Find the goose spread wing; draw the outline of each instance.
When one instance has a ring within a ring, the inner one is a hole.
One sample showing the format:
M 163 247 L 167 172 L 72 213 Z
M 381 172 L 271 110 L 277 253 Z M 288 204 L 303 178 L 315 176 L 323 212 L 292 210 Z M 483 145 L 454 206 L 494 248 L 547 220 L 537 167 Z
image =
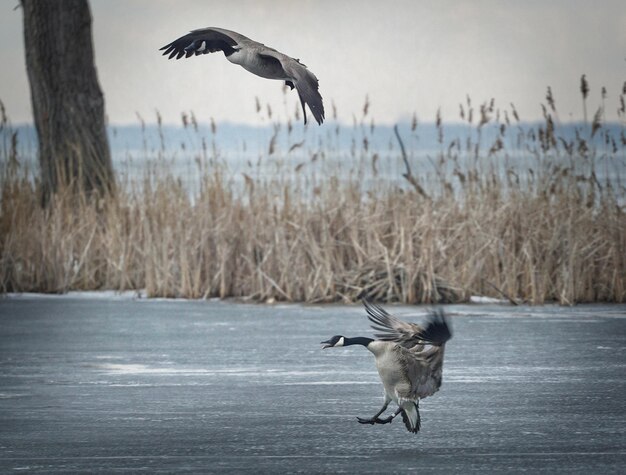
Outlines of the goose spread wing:
M 416 345 L 425 343 L 419 338 L 424 329 L 419 325 L 412 323 L 405 322 L 390 314 L 385 310 L 379 306 L 370 302 L 366 299 L 362 299 L 368 315 L 368 319 L 373 323 L 372 328 L 379 333 L 374 334 L 378 339 L 386 341 L 392 341 L 397 343 L 406 348 L 411 348 Z
M 298 93 L 304 116 L 304 123 L 307 123 L 305 104 L 308 105 L 317 123 L 321 125 L 324 119 L 325 115 L 322 97 L 319 91 L 319 82 L 316 76 L 303 64 L 297 60 L 270 48 L 267 48 L 258 55 L 265 58 L 272 58 L 278 60 L 281 64 L 284 71 L 290 79 L 290 83 L 295 87 Z
M 417 345 L 421 345 L 415 350 L 421 350 L 423 344 L 428 344 L 438 346 L 442 345 L 452 337 L 452 335 L 448 321 L 442 310 L 434 310 L 428 317 L 426 324 L 423 327 L 417 324 L 405 322 L 391 315 L 381 307 L 370 302 L 366 299 L 362 299 L 368 314 L 368 319 L 373 323 L 372 328 L 380 333 L 375 334 L 376 337 L 384 341 L 392 341 L 397 343 L 406 348 L 413 348 Z
M 431 312 L 424 326 L 414 337 L 429 346 L 419 344 L 409 349 L 405 346 L 397 345 L 394 350 L 398 352 L 398 358 L 404 368 L 404 372 L 410 384 L 410 389 L 406 395 L 402 394 L 401 397 L 414 398 L 421 398 L 432 395 L 440 388 L 442 381 L 442 373 L 445 345 L 448 340 L 452 338 L 452 332 L 447 318 L 441 310 Z M 402 324 L 411 325 L 400 321 L 395 319 Z
M 203 29 L 194 30 L 187 34 L 160 48 L 160 50 L 164 50 L 163 55 L 169 55 L 169 59 L 187 57 L 219 51 L 223 51 L 228 54 L 233 51 L 241 41 L 253 41 L 240 34 L 226 30 L 215 28 L 205 28 Z
M 444 351 L 444 346 L 434 347 L 420 351 L 412 351 L 400 346 L 395 346 L 398 353 L 398 358 L 403 368 L 406 377 L 409 383 L 404 393 L 398 395 L 408 399 L 423 398 L 431 395 L 438 391 L 442 383 L 442 374 Z

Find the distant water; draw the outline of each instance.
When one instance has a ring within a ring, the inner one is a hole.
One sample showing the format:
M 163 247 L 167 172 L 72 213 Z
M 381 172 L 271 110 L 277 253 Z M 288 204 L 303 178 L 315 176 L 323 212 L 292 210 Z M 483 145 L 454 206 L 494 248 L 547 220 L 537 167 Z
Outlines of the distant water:
M 258 180 L 302 178 L 315 179 L 333 176 L 360 181 L 364 187 L 405 185 L 402 174 L 406 172 L 398 141 L 391 126 L 364 123 L 348 126 L 327 122 L 322 127 L 294 124 L 290 130 L 285 124 L 260 127 L 219 123 L 215 128 L 205 124 L 181 126 L 131 125 L 109 126 L 108 131 L 115 169 L 125 184 L 140 181 L 147 171 L 166 171 L 183 181 L 192 193 L 197 187 L 199 175 L 217 165 L 227 172 L 227 178 L 236 183 L 243 183 L 245 174 Z M 413 131 L 409 123 L 400 123 L 399 128 L 413 174 L 427 187 L 439 182 L 441 173 L 454 184 L 458 179 L 454 177 L 455 170 L 462 172 L 469 168 L 487 173 L 494 170 L 505 175 L 507 169 L 514 170 L 521 179 L 527 179 L 530 171 L 556 163 L 574 167 L 577 175 L 590 177 L 592 164 L 599 184 L 610 182 L 620 190 L 626 175 L 626 147 L 619 145 L 624 129 L 620 124 L 605 124 L 593 138 L 589 126 L 584 124 L 570 124 L 557 126 L 555 135 L 575 144 L 582 138 L 591 151 L 586 158 L 577 157 L 572 163 L 559 142 L 561 152 L 538 159 L 529 148 L 538 147 L 539 123 L 527 123 L 506 127 L 500 151 L 490 152 L 500 134 L 500 125 L 490 123 L 481 128 L 460 124 L 443 125 L 441 129 L 430 123 L 421 124 Z M 18 134 L 19 160 L 36 169 L 36 135 L 32 126 L 15 127 Z M 6 130 L 0 132 L 0 143 L 7 147 L 9 139 Z M 460 158 L 456 161 L 450 158 L 455 155 Z

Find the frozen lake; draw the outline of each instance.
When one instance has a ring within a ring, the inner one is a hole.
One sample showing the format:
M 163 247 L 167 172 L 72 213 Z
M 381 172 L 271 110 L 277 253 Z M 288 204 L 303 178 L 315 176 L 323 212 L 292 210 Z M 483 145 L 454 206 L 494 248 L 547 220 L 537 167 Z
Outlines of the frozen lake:
M 359 347 L 321 351 L 319 342 L 335 334 L 371 336 L 362 306 L 251 305 L 212 301 L 167 301 L 87 298 L 21 297 L 0 299 L 0 473 L 117 472 L 297 472 L 400 473 L 423 471 L 444 473 L 501 472 L 623 473 L 626 459 L 626 305 L 562 307 L 515 307 L 492 305 L 448 306 L 455 336 L 447 346 L 442 390 L 421 403 L 422 431 L 416 435 L 408 433 L 399 419 L 388 425 L 364 426 L 357 423 L 356 416 L 372 416 L 382 404 L 382 390 L 371 354 Z M 421 322 L 426 307 L 386 306 L 394 314 Z

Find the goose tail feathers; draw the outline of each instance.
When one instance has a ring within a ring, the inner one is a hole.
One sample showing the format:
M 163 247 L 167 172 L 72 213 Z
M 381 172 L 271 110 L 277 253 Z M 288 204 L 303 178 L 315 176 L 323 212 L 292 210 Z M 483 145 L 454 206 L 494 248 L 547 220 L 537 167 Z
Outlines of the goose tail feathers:
M 408 431 L 412 433 L 416 433 L 420 430 L 421 426 L 421 421 L 418 404 L 414 402 L 406 403 L 402 406 L 401 416 L 402 414 L 403 421 Z

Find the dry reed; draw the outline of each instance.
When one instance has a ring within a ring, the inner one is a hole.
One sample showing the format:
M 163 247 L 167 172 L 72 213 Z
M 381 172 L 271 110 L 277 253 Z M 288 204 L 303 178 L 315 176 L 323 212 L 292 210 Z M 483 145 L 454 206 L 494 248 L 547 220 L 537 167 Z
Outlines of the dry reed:
M 359 178 L 318 177 L 314 182 L 301 178 L 299 170 L 269 178 L 246 175 L 242 187 L 234 186 L 223 166 L 200 166 L 199 190 L 192 194 L 168 172 L 147 172 L 141 187 L 119 186 L 116 195 L 94 200 L 66 191 L 59 192 L 45 209 L 39 207 L 37 180 L 16 165 L 11 146 L 4 150 L 0 199 L 0 292 L 64 292 L 75 289 L 145 289 L 149 296 L 201 298 L 220 297 L 313 302 L 353 301 L 365 292 L 379 300 L 408 302 L 463 302 L 474 293 L 533 303 L 622 302 L 626 300 L 626 222 L 623 185 L 599 182 L 596 175 L 597 160 L 608 155 L 624 160 L 624 144 L 607 135 L 605 141 L 614 153 L 598 151 L 588 138 L 556 136 L 553 116 L 556 112 L 552 91 L 548 90 L 549 109 L 544 107 L 545 122 L 530 132 L 510 123 L 507 110 L 502 123 L 492 101 L 480 107 L 478 125 L 471 126 L 474 114 L 469 97 L 460 114 L 477 133 L 475 142 L 456 139 L 444 145 L 440 113 L 437 117 L 438 141 L 443 145 L 435 160 L 439 165 L 438 191 L 427 195 L 421 187 L 396 185 L 373 190 L 364 188 Z M 525 179 L 515 169 L 504 167 L 505 173 L 480 165 L 481 153 L 508 161 L 514 149 L 537 160 Z M 481 129 L 494 122 L 500 131 L 493 144 L 481 144 Z M 375 169 L 379 154 L 363 142 L 362 151 Z M 279 125 L 275 126 L 268 153 L 275 154 Z M 414 115 L 410 133 L 420 130 Z M 454 169 L 452 176 L 441 171 L 445 167 Z M 469 157 L 470 166 L 464 166 L 461 157 Z M 363 110 L 363 119 L 368 114 L 369 100 Z M 288 149 L 304 147 L 295 141 Z M 416 178 L 407 169 L 406 180 Z M 596 133 L 603 127 L 598 116 Z M 519 121 L 514 106 L 511 115 Z

